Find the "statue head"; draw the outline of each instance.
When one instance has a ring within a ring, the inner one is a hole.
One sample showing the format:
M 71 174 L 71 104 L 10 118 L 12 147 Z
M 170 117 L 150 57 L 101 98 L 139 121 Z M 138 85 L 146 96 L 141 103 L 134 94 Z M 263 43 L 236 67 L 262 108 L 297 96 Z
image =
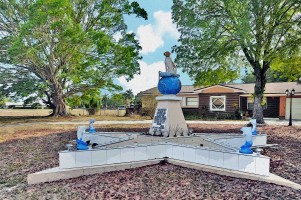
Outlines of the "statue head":
M 165 51 L 167 52 L 164 52 L 164 54 L 166 57 L 170 57 L 171 53 L 169 51 Z
M 242 131 L 245 138 L 245 141 L 252 141 L 252 131 L 251 127 L 242 127 L 241 130 Z
M 250 122 L 252 125 L 256 125 L 256 119 L 251 119 Z
M 86 127 L 86 126 L 78 126 L 77 131 L 77 139 L 81 139 L 83 136 L 84 131 L 85 133 Z
M 95 121 L 95 119 L 91 118 L 89 121 L 89 123 L 90 125 L 94 123 Z
M 252 131 L 253 135 L 256 135 L 257 134 L 257 130 L 255 129 L 257 129 L 256 125 L 257 127 L 256 119 L 251 119 L 250 122 L 251 123 L 253 127 L 252 126 Z
M 242 134 L 246 134 L 251 133 L 251 129 L 252 131 L 251 127 L 242 127 L 240 130 L 244 133 Z

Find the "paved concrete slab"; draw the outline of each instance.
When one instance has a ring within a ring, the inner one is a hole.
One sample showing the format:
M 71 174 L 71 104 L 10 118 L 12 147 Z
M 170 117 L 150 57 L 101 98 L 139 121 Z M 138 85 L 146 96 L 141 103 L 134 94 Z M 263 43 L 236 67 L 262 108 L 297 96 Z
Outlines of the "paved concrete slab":
M 282 186 L 289 187 L 296 189 L 301 190 L 301 185 L 288 180 L 274 174 L 272 174 L 271 172 L 269 176 L 263 176 L 240 172 L 226 169 L 204 165 L 191 163 L 183 161 L 171 159 L 168 159 L 168 162 L 172 164 L 184 167 L 200 170 L 217 174 L 233 177 L 238 178 L 242 178 L 270 183 Z
M 85 175 L 99 174 L 107 172 L 124 170 L 134 168 L 146 166 L 151 165 L 157 164 L 163 159 L 155 159 L 151 160 L 145 161 L 126 163 L 105 165 L 93 167 L 86 167 L 78 168 L 64 169 L 57 167 L 30 174 L 27 176 L 27 180 L 28 184 L 35 184 L 54 181 L 73 178 L 79 177 Z
M 157 164 L 163 159 L 155 159 L 153 160 L 118 164 L 106 165 L 94 167 L 77 168 L 67 169 L 62 169 L 58 167 L 45 170 L 33 174 L 29 174 L 27 178 L 28 184 L 35 184 L 54 181 L 79 177 L 85 175 L 100 174 L 106 172 L 117 171 Z M 238 178 L 242 178 L 270 183 L 282 186 L 289 187 L 296 189 L 301 190 L 301 185 L 288 180 L 274 174 L 270 174 L 269 176 L 263 176 L 246 173 L 215 167 L 204 165 L 199 164 L 195 164 L 187 162 L 168 158 L 166 159 L 168 163 L 183 167 L 195 169 L 227 176 Z

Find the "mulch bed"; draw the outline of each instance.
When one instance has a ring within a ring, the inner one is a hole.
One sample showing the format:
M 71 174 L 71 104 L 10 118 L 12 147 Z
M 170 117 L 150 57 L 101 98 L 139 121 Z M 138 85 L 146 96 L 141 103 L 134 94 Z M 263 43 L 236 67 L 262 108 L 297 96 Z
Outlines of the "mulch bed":
M 268 183 L 228 177 L 167 164 L 163 165 L 156 165 L 128 170 L 87 176 L 66 180 L 29 186 L 26 183 L 27 174 L 36 172 L 48 168 L 58 166 L 58 151 L 64 149 L 64 145 L 76 137 L 75 132 L 67 132 L 23 139 L 17 139 L 0 143 L 0 199 L 94 199 L 268 199 L 301 199 L 301 191 Z M 268 133 L 268 143 L 276 143 L 280 145 L 275 148 L 268 148 L 264 150 L 263 154 L 271 157 L 271 172 L 300 184 L 301 184 L 301 152 L 300 148 L 301 136 L 301 127 L 269 126 L 262 126 L 259 130 Z M 240 125 L 190 125 L 197 132 L 227 132 L 231 133 L 235 132 L 239 133 Z M 144 132 L 144 129 L 132 129 L 126 128 L 126 130 L 119 129 L 110 131 L 131 131 Z

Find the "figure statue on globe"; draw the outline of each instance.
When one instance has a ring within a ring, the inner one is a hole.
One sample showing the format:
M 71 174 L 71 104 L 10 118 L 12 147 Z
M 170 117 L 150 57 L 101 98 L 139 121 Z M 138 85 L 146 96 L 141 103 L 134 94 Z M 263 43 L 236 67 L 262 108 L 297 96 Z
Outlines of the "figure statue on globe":
M 181 76 L 177 72 L 177 68 L 170 57 L 171 53 L 169 51 L 165 51 L 163 54 L 165 57 L 165 67 L 166 71 L 163 72 L 159 71 L 158 91 L 163 95 L 155 98 L 158 102 L 155 115 L 154 116 L 152 125 L 149 132 L 151 135 L 166 136 L 168 137 L 173 136 L 188 136 L 189 131 L 185 120 L 181 106 L 182 97 L 176 96 L 181 90 L 181 82 L 179 78 Z
M 175 65 L 171 59 L 170 56 L 171 53 L 168 51 L 167 51 L 163 54 L 166 56 L 165 60 L 165 64 L 166 72 L 172 73 L 175 74 L 177 73 L 177 70 Z
M 167 52 L 164 52 L 165 60 L 165 64 L 166 72 L 163 72 L 159 71 L 159 78 L 158 89 L 162 95 L 176 95 L 181 89 L 181 83 L 179 79 L 180 74 L 177 74 L 177 70 L 175 65 L 171 59 L 170 57 L 171 53 L 169 51 L 165 51 Z

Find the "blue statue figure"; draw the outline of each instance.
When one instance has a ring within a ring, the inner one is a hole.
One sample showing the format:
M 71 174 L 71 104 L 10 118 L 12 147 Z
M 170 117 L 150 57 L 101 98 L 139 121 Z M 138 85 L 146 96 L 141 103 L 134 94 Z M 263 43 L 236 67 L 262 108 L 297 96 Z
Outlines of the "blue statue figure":
M 256 124 L 257 126 L 256 119 L 252 119 L 251 121 L 250 119 L 250 122 L 252 125 L 253 126 L 252 131 L 252 135 L 257 135 L 257 131 Z
M 78 150 L 85 150 L 89 149 L 88 144 L 82 140 L 82 138 L 78 139 L 76 139 L 77 147 Z
M 171 59 L 170 56 L 171 53 L 167 51 L 163 54 L 166 56 L 165 60 L 165 64 L 166 72 L 159 72 L 160 79 L 158 85 L 158 90 L 159 90 L 161 94 L 177 94 L 181 89 L 181 83 L 178 77 L 177 70 L 175 65 Z
M 242 131 L 245 138 L 245 142 L 240 148 L 239 152 L 241 153 L 248 154 L 252 154 L 253 152 L 253 150 L 251 148 L 253 144 L 252 139 L 252 132 L 251 127 L 244 127 L 240 130 Z
M 97 130 L 93 127 L 93 123 L 95 122 L 95 119 L 90 119 L 89 122 L 89 133 L 95 133 L 96 131 Z
M 77 140 L 76 138 L 77 148 L 79 150 L 87 150 L 89 148 L 87 143 L 82 140 L 83 134 L 85 131 L 86 127 L 84 126 L 79 126 L 77 130 Z

